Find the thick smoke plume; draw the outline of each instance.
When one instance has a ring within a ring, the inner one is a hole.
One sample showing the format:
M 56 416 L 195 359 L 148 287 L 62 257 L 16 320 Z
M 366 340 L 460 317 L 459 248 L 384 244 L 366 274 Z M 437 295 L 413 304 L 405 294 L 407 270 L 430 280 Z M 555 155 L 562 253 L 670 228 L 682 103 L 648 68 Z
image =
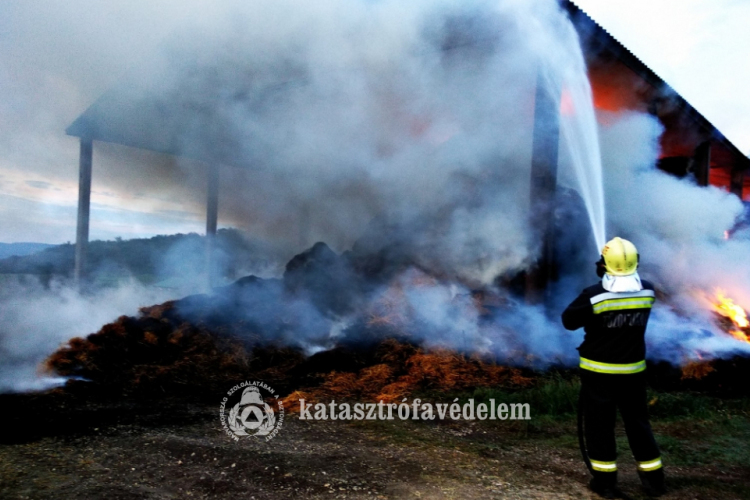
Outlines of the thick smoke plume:
M 102 178 L 117 190 L 141 187 L 181 196 L 186 206 L 202 205 L 208 159 L 221 164 L 220 222 L 237 226 L 273 243 L 290 256 L 321 240 L 354 260 L 378 255 L 399 271 L 366 284 L 340 308 L 301 294 L 290 299 L 280 281 L 261 286 L 263 297 L 245 291 L 244 311 L 261 324 L 279 313 L 266 305 L 276 297 L 298 329 L 274 332 L 269 336 L 314 352 L 355 335 L 364 310 L 384 308 L 396 318 L 409 318 L 410 338 L 423 344 L 479 353 L 500 361 L 538 366 L 574 362 L 581 334 L 563 331 L 555 314 L 593 277 L 593 262 L 597 257 L 589 220 L 601 226 L 603 211 L 588 215 L 597 186 L 575 162 L 595 158 L 600 131 L 609 234 L 632 238 L 642 251 L 644 277 L 653 279 L 666 294 L 649 329 L 652 357 L 678 362 L 704 352 L 720 355 L 748 349 L 716 330 L 702 294 L 719 284 L 741 299 L 750 268 L 739 259 L 748 244 L 720 239 L 740 211 L 740 202 L 717 190 L 700 188 L 655 171 L 659 129 L 651 118 L 638 115 L 611 116 L 597 132 L 579 42 L 570 22 L 555 0 L 441 1 L 260 0 L 252 2 L 224 2 L 203 16 L 187 15 L 161 49 L 142 58 L 102 101 L 115 121 L 152 124 L 138 132 L 183 156 L 173 161 L 149 164 L 145 178 L 119 167 L 123 148 L 101 147 Z M 566 263 L 552 314 L 522 303 L 504 287 L 535 261 L 540 245 L 530 224 L 530 170 L 536 82 L 551 90 L 574 89 L 567 94 L 584 123 L 564 119 L 560 170 L 562 219 L 574 222 L 561 228 Z M 490 317 L 477 311 L 472 292 L 475 288 L 492 289 L 505 305 Z M 102 307 L 90 326 L 79 324 L 77 334 L 85 334 L 120 312 Z M 41 330 L 34 345 L 49 346 L 74 332 Z M 34 329 L 16 318 L 13 324 L 28 332 Z
M 411 274 L 395 278 L 385 288 L 400 287 L 403 307 L 419 327 L 412 335 L 421 342 L 491 355 L 506 361 L 529 351 L 538 364 L 572 359 L 579 335 L 561 334 L 559 325 L 532 308 L 517 306 L 494 323 L 483 323 L 473 308 L 460 305 L 475 287 L 492 287 L 498 278 L 509 280 L 534 262 L 540 244 L 529 224 L 531 146 L 537 81 L 553 94 L 564 85 L 576 89 L 574 106 L 580 110 L 592 109 L 577 33 L 555 1 L 482 1 L 354 2 L 327 0 L 313 5 L 297 2 L 255 2 L 229 11 L 232 21 L 191 40 L 182 39 L 156 64 L 162 77 L 155 89 L 147 71 L 134 85 L 136 95 L 188 111 L 168 121 L 178 125 L 177 141 L 184 156 L 221 159 L 232 167 L 223 168 L 222 212 L 230 219 L 299 249 L 322 240 L 339 252 L 353 247 L 355 255 L 384 254 L 392 261 L 406 263 L 435 278 L 433 286 L 412 286 Z M 588 128 L 596 144 L 592 112 Z M 198 168 L 189 174 L 202 180 L 204 173 Z M 324 348 L 317 340 L 310 348 Z M 585 141 L 565 141 L 579 146 Z
M 747 259 L 750 246 L 747 229 L 739 231 L 731 239 L 725 239 L 725 232 L 733 228 L 743 213 L 743 205 L 737 197 L 715 187 L 699 188 L 691 178 L 679 179 L 658 170 L 655 165 L 659 155 L 658 140 L 662 130 L 655 118 L 646 115 L 625 113 L 618 116 L 603 116 L 601 134 L 609 231 L 636 242 L 641 256 L 641 276 L 653 281 L 664 298 L 654 310 L 648 333 L 653 358 L 682 363 L 692 359 L 721 357 L 750 352 L 750 343 L 737 340 L 719 330 L 710 306 L 716 300 L 716 289 L 720 288 L 746 308 L 750 307 L 750 263 Z
M 313 4 L 296 1 L 235 3 L 198 30 L 177 36 L 154 61 L 140 68 L 115 90 L 131 100 L 149 103 L 170 113 L 154 142 L 164 141 L 189 158 L 216 158 L 232 167 L 222 168 L 221 220 L 285 242 L 297 252 L 320 240 L 340 251 L 351 247 L 376 220 L 384 230 L 379 244 L 404 243 L 410 255 L 432 271 L 473 284 L 489 284 L 500 274 L 523 270 L 535 257 L 536 243 L 528 229 L 530 160 L 535 89 L 538 76 L 549 87 L 562 85 L 572 72 L 583 80 L 585 70 L 575 32 L 555 1 L 485 2 L 422 1 L 409 3 L 327 0 Z M 189 184 L 203 186 L 205 166 L 182 162 Z M 122 119 L 139 123 L 136 109 L 114 111 Z
M 285 246 L 289 256 L 320 240 L 341 251 L 354 247 L 355 255 L 382 254 L 412 270 L 388 280 L 383 289 L 400 288 L 407 315 L 421 325 L 415 337 L 428 345 L 441 345 L 509 358 L 536 345 L 550 346 L 543 358 L 570 358 L 574 342 L 536 342 L 557 337 L 559 327 L 531 308 L 493 324 L 484 324 L 471 306 L 471 287 L 490 287 L 498 277 L 510 279 L 534 261 L 539 243 L 529 229 L 529 176 L 536 81 L 554 90 L 571 76 L 585 79 L 583 60 L 573 27 L 555 1 L 421 1 L 408 3 L 329 0 L 318 2 L 264 1 L 224 3 L 206 16 L 191 16 L 158 51 L 144 56 L 102 100 L 110 120 L 139 123 L 145 113 L 152 128 L 141 131 L 157 144 L 168 144 L 182 156 L 175 162 L 150 163 L 144 178 L 124 172 L 117 148 L 99 147 L 98 176 L 119 191 L 160 185 L 173 197 L 175 180 L 181 183 L 187 205 L 202 199 L 207 165 L 181 157 L 222 162 L 221 219 Z M 348 312 L 332 316 L 304 303 L 295 308 L 316 327 L 296 334 L 295 340 L 311 351 L 329 346 L 352 318 Z M 532 330 L 508 348 L 511 328 L 524 329 Z M 434 284 L 413 286 L 413 273 L 429 275 Z
M 598 146 L 588 87 L 579 83 L 586 73 L 575 32 L 556 2 L 413 2 L 406 6 L 391 2 L 348 2 L 330 0 L 310 6 L 292 2 L 257 2 L 231 10 L 232 23 L 213 25 L 186 47 L 184 38 L 157 64 L 163 77 L 155 91 L 147 73 L 138 77 L 151 97 L 205 104 L 210 111 L 195 113 L 195 106 L 182 106 L 191 112 L 174 120 L 192 124 L 179 130 L 180 147 L 185 156 L 223 158 L 226 163 L 247 168 L 224 168 L 230 186 L 223 206 L 230 220 L 250 222 L 252 229 L 297 246 L 325 240 L 339 251 L 354 247 L 361 253 L 387 251 L 438 278 L 434 286 L 405 293 L 404 299 L 423 325 L 424 342 L 489 353 L 506 360 L 526 351 L 546 363 L 568 358 L 579 336 L 561 332 L 557 321 L 520 304 L 488 326 L 471 313 L 455 314 L 457 297 L 469 297 L 471 287 L 488 287 L 527 268 L 535 259 L 539 244 L 530 222 L 529 180 L 534 100 L 536 83 L 561 91 L 576 120 L 563 108 L 560 183 L 579 192 L 600 245 L 603 216 L 596 168 L 582 168 L 580 158 L 597 158 Z M 650 117 L 625 115 L 602 120 L 602 152 L 609 233 L 631 237 L 642 250 L 645 276 L 650 272 L 670 304 L 655 310 L 652 357 L 676 362 L 709 352 L 722 355 L 746 349 L 715 328 L 705 295 L 719 285 L 741 298 L 750 267 L 741 262 L 744 243 L 722 241 L 723 231 L 731 227 L 742 208 L 736 199 L 716 189 L 703 190 L 655 170 L 659 129 Z M 558 292 L 558 309 L 583 281 L 584 270 L 567 269 Z M 578 239 L 572 260 L 597 252 L 586 239 Z M 516 336 L 510 342 L 505 332 L 508 325 Z

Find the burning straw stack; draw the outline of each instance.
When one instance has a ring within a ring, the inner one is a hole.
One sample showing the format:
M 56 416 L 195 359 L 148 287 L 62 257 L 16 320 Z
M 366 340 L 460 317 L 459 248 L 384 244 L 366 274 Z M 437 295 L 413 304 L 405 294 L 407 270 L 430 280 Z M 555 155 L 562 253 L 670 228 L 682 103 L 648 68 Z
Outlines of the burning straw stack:
M 122 317 L 85 338 L 75 338 L 47 359 L 47 367 L 61 375 L 85 379 L 99 387 L 136 395 L 203 395 L 214 398 L 240 380 L 262 380 L 284 394 L 304 394 L 310 401 L 327 398 L 393 401 L 419 390 L 470 390 L 477 387 L 524 387 L 532 382 L 517 369 L 499 366 L 445 349 L 426 352 L 408 337 L 408 320 L 399 307 L 389 307 L 389 297 L 398 303 L 401 292 L 398 283 L 363 310 L 352 328 L 358 334 L 342 338 L 328 349 L 308 357 L 304 355 L 304 339 L 329 338 L 330 322 L 322 319 L 350 311 L 362 288 L 372 285 L 362 277 L 374 269 L 373 261 L 360 263 L 365 270 L 358 269 L 321 243 L 291 260 L 283 280 L 263 280 L 250 276 L 211 295 L 200 295 L 141 309 L 139 317 Z M 378 272 L 383 282 L 395 273 L 379 267 Z M 423 273 L 413 273 L 414 279 L 432 283 Z
M 124 316 L 88 337 L 74 339 L 47 359 L 47 367 L 60 375 L 85 379 L 108 392 L 146 396 L 203 396 L 213 399 L 233 385 L 244 380 L 262 380 L 287 397 L 287 407 L 293 409 L 300 396 L 311 402 L 318 400 L 362 400 L 392 402 L 420 391 L 470 391 L 478 387 L 496 387 L 512 390 L 535 384 L 530 371 L 502 366 L 445 348 L 426 350 L 408 333 L 413 326 L 404 310 L 399 279 L 390 287 L 388 279 L 403 271 L 374 265 L 372 260 L 352 266 L 353 259 L 341 258 L 321 243 L 291 260 L 283 280 L 263 280 L 250 276 L 211 295 L 200 295 L 141 309 L 139 317 Z M 665 364 L 652 365 L 649 370 L 652 385 L 662 390 L 690 389 L 729 394 L 746 393 L 750 364 L 745 358 L 692 364 L 682 369 Z M 360 318 L 346 328 L 357 333 L 331 339 L 331 317 L 335 317 L 358 309 Z M 387 292 L 362 305 L 362 290 L 372 286 L 373 267 Z M 305 342 L 328 342 L 327 348 L 307 357 Z M 435 279 L 424 273 L 414 272 L 415 286 L 432 286 Z M 470 301 L 463 301 L 461 307 L 476 307 L 481 314 L 483 300 L 472 306 Z
M 417 391 L 432 390 L 452 391 L 471 390 L 477 387 L 493 387 L 518 388 L 530 385 L 533 381 L 517 369 L 490 364 L 448 351 L 426 352 L 415 346 L 390 339 L 360 350 L 338 347 L 306 358 L 298 349 L 263 346 L 248 347 L 241 339 L 223 336 L 185 322 L 174 321 L 174 303 L 142 309 L 138 319 L 124 316 L 84 339 L 75 338 L 47 359 L 47 366 L 62 375 L 83 377 L 101 388 L 142 396 L 171 394 L 214 397 L 241 380 L 262 380 L 288 395 L 286 403 L 293 411 L 300 396 L 310 401 L 329 399 L 348 400 L 393 401 Z

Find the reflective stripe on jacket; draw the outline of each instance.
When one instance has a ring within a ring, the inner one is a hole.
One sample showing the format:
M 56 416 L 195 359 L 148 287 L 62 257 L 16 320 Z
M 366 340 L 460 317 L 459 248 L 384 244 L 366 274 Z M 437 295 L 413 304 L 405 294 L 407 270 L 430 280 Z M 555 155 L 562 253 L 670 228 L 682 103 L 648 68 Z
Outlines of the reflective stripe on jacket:
M 570 330 L 584 328 L 585 334 L 583 343 L 578 347 L 581 358 L 580 367 L 597 373 L 618 374 L 632 374 L 642 372 L 645 368 L 645 331 L 655 299 L 654 286 L 646 280 L 642 280 L 643 289 L 636 292 L 609 292 L 599 283 L 584 290 L 565 310 L 562 315 L 563 326 Z

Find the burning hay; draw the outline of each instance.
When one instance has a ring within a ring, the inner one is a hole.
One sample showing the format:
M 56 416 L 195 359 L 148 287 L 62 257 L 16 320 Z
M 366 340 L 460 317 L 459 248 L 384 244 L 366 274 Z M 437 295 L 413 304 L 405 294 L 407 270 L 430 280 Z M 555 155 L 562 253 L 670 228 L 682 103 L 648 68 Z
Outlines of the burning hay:
M 528 330 L 523 337 L 512 329 L 525 326 L 505 321 L 515 314 L 512 301 L 483 291 L 451 290 L 432 275 L 411 266 L 372 276 L 372 260 L 363 263 L 362 257 L 338 256 L 321 243 L 291 260 L 283 280 L 264 280 L 249 276 L 210 295 L 199 295 L 142 309 L 139 317 L 122 317 L 86 338 L 75 338 L 47 359 L 46 366 L 59 375 L 86 379 L 101 387 L 138 395 L 194 395 L 214 398 L 241 380 L 262 380 L 285 396 L 286 407 L 293 410 L 301 396 L 308 401 L 339 400 L 395 401 L 416 393 L 470 391 L 479 387 L 501 387 L 512 390 L 535 384 L 529 373 L 509 366 L 535 366 L 524 343 L 540 333 Z M 735 387 L 736 381 L 726 380 L 725 373 L 744 372 L 747 362 L 726 363 L 694 361 L 682 369 L 657 365 L 652 373 L 658 386 Z M 745 312 L 720 292 L 715 308 L 723 328 L 734 335 L 747 335 L 750 329 Z M 547 367 L 555 358 L 546 355 Z
M 378 363 L 364 368 L 356 372 L 342 373 L 334 371 L 324 375 L 323 381 L 319 386 L 301 389 L 289 395 L 284 401 L 293 409 L 297 409 L 300 397 L 311 402 L 331 400 L 361 400 L 393 402 L 417 392 L 432 391 L 446 391 L 451 392 L 472 390 L 479 387 L 502 387 L 508 389 L 517 389 L 530 386 L 535 382 L 518 369 L 491 364 L 443 350 L 429 353 L 407 344 L 402 344 L 394 340 L 387 340 L 378 347 L 375 358 Z
M 727 297 L 723 290 L 717 289 L 715 293 L 715 302 L 713 302 L 713 310 L 719 315 L 721 326 L 731 335 L 735 338 L 742 341 L 750 342 L 750 322 L 744 309 L 735 303 L 733 299 Z
M 445 350 L 430 352 L 393 340 L 385 340 L 374 348 L 353 352 L 347 349 L 334 349 L 306 358 L 299 350 L 258 345 L 250 346 L 238 339 L 222 336 L 186 322 L 176 322 L 170 318 L 175 303 L 166 304 L 142 309 L 140 318 L 122 317 L 86 338 L 75 338 L 47 359 L 47 367 L 62 375 L 82 377 L 104 387 L 141 395 L 170 393 L 214 396 L 240 380 L 262 380 L 288 394 L 286 401 L 293 409 L 300 396 L 312 401 L 329 398 L 382 401 L 390 402 L 419 390 L 461 391 L 482 387 L 522 388 L 533 382 L 518 369 L 494 365 Z
M 489 353 L 463 355 L 458 353 L 454 330 L 434 330 L 428 317 L 421 316 L 416 308 L 429 302 L 444 323 L 452 322 L 464 329 L 472 328 L 489 313 L 471 293 L 451 294 L 432 276 L 412 268 L 396 273 L 371 291 L 363 291 L 362 278 L 365 273 L 355 266 L 356 260 L 339 257 L 321 243 L 291 260 L 283 281 L 248 277 L 211 295 L 197 296 L 142 309 L 138 318 L 124 316 L 84 339 L 76 337 L 47 360 L 47 367 L 61 375 L 79 377 L 102 385 L 140 394 L 159 393 L 216 393 L 240 380 L 256 379 L 265 381 L 284 394 L 297 390 L 306 391 L 311 399 L 328 397 L 391 401 L 420 390 L 464 391 L 477 387 L 499 386 L 520 387 L 530 383 L 518 370 L 486 362 Z M 460 340 L 467 341 L 472 333 L 461 332 Z
M 141 397 L 187 396 L 214 399 L 240 380 L 263 380 L 281 393 L 288 412 L 298 410 L 300 397 L 309 402 L 346 401 L 393 402 L 416 394 L 470 392 L 477 388 L 498 388 L 513 391 L 536 385 L 540 379 L 534 372 L 498 364 L 443 348 L 426 349 L 408 341 L 383 338 L 373 343 L 374 335 L 366 336 L 367 342 L 357 345 L 338 345 L 308 356 L 302 350 L 266 341 L 245 323 L 218 322 L 210 328 L 206 320 L 194 322 L 188 321 L 179 314 L 180 305 L 177 301 L 164 304 L 141 309 L 139 317 L 122 317 L 86 338 L 75 338 L 47 359 L 46 366 L 61 375 L 83 378 L 104 391 Z M 743 394 L 748 390 L 743 382 L 750 374 L 750 365 L 744 357 L 726 360 L 696 361 L 679 368 L 663 363 L 652 364 L 648 371 L 653 386 L 661 390 L 688 390 L 731 395 Z M 191 301 L 209 302 L 217 298 L 191 297 Z
M 691 357 L 687 357 L 679 368 L 670 367 L 665 363 L 658 363 L 650 368 L 650 378 L 653 386 L 662 390 L 692 390 L 733 396 L 746 394 L 747 390 L 742 382 L 750 375 L 750 364 L 747 357 L 737 356 L 716 359 L 699 352 L 694 352 Z M 701 299 L 714 311 L 716 326 L 728 335 L 742 342 L 750 342 L 750 325 L 745 310 L 740 306 L 721 289 L 717 288 L 711 294 L 707 293 L 701 294 Z
M 85 338 L 74 338 L 46 360 L 46 367 L 61 375 L 85 379 L 103 387 L 141 394 L 180 394 L 215 393 L 251 372 L 257 376 L 269 381 L 280 380 L 283 372 L 304 358 L 297 350 L 283 348 L 272 350 L 259 348 L 251 352 L 239 339 L 213 333 L 204 327 L 173 320 L 174 302 L 169 302 L 161 305 L 142 309 L 139 318 L 123 316 L 114 322 L 106 325 L 98 332 Z

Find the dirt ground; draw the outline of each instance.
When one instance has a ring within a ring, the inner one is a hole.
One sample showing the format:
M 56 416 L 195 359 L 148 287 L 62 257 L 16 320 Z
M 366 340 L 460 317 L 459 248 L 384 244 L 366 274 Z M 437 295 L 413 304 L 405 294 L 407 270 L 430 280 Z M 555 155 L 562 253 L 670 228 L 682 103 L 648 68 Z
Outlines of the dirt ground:
M 542 436 L 530 435 L 524 423 L 453 422 L 440 424 L 408 421 L 381 422 L 301 421 L 294 415 L 288 415 L 279 434 L 269 442 L 253 437 L 234 442 L 221 430 L 217 407 L 205 405 L 180 406 L 172 403 L 156 416 L 148 409 L 119 406 L 73 414 L 62 408 L 57 430 L 56 407 L 45 419 L 31 413 L 26 421 L 4 421 L 4 444 L 0 444 L 0 499 L 165 499 L 182 498 L 283 499 L 289 498 L 350 499 L 494 499 L 598 499 L 587 490 L 588 475 L 575 446 L 574 425 L 564 424 Z M 672 467 L 668 469 L 670 492 L 666 499 L 699 499 L 740 498 L 750 482 L 748 468 L 729 470 L 701 467 Z M 637 477 L 626 450 L 621 455 L 620 484 L 627 498 L 643 499 Z M 34 434 L 26 425 L 40 426 Z M 2 402 L 13 404 L 7 397 Z

